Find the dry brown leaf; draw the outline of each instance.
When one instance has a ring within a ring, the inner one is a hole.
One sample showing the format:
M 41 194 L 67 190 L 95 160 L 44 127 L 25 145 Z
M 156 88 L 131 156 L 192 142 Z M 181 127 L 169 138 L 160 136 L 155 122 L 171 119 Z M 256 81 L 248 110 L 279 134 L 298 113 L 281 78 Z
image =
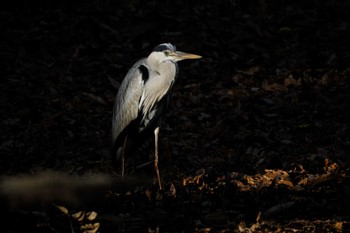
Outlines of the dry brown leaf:
M 254 66 L 246 70 L 238 70 L 238 74 L 239 73 L 247 75 L 252 76 L 260 71 L 260 67 L 258 66 Z
M 285 185 L 291 188 L 295 187 L 294 186 L 293 183 L 289 180 L 281 180 L 276 183 L 279 185 Z
M 305 186 L 308 182 L 308 178 L 306 178 L 308 177 L 304 178 L 298 182 L 298 185 Z
M 252 176 L 246 175 L 245 178 L 248 184 L 254 186 L 252 185 L 256 185 L 256 183 Z
M 288 209 L 294 205 L 295 205 L 295 202 L 293 201 L 289 201 L 291 202 L 281 203 L 283 204 L 278 204 L 274 206 L 273 206 L 266 211 L 265 213 L 268 217 L 270 215 L 279 213 Z
M 90 224 L 92 223 L 82 225 L 80 228 L 83 232 L 84 233 L 96 233 L 98 230 L 100 226 L 100 224 L 101 223 L 97 222 L 93 224 Z
M 170 189 L 169 187 L 170 194 L 172 197 L 176 197 L 176 189 L 173 183 L 171 181 Z
M 85 218 L 85 212 L 83 211 L 79 211 L 71 215 L 73 218 L 80 222 Z
M 290 75 L 289 77 L 288 75 L 288 77 L 284 79 L 284 85 L 285 87 L 294 86 L 296 87 L 301 85 L 301 79 L 299 78 L 297 79 Z
M 87 96 L 96 102 L 101 104 L 104 105 L 108 105 L 108 103 L 102 98 L 98 96 L 91 93 L 88 93 L 84 92 L 83 95 Z
M 334 227 L 337 232 L 342 232 L 343 230 L 343 222 L 339 221 L 336 222 Z
M 86 218 L 90 221 L 95 220 L 97 216 L 97 212 L 93 211 L 89 212 L 86 213 Z
M 69 212 L 67 208 L 63 206 L 57 205 L 55 205 L 57 209 L 58 209 L 63 213 L 67 215 L 68 215 Z

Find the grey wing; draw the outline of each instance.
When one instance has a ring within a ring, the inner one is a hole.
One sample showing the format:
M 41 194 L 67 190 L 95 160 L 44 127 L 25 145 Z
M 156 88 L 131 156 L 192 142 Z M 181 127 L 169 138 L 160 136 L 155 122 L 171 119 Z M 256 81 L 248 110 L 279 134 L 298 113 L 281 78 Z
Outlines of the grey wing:
M 135 120 L 138 116 L 139 110 L 139 102 L 143 92 L 144 85 L 144 81 L 142 77 L 142 73 L 140 69 L 139 70 L 140 65 L 144 64 L 145 59 L 142 59 L 137 62 L 134 65 L 129 71 L 125 77 L 119 89 L 115 100 L 113 112 L 112 128 L 113 144 L 121 132 L 129 125 L 131 121 Z

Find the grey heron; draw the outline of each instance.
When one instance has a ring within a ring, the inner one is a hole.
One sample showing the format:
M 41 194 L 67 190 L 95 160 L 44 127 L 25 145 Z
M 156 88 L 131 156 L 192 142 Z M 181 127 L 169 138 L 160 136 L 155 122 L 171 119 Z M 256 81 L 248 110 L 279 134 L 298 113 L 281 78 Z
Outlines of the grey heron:
M 155 147 L 154 158 L 154 165 L 158 181 L 159 189 L 162 190 L 162 187 L 158 165 L 158 144 L 159 124 L 160 118 L 168 103 L 169 99 L 169 94 L 176 79 L 178 72 L 177 62 L 186 59 L 199 59 L 201 56 L 193 54 L 177 51 L 175 46 L 169 43 L 164 43 L 155 47 L 148 57 L 141 59 L 135 63 L 127 73 L 121 84 L 115 99 L 112 123 L 112 135 L 113 139 L 112 162 L 115 163 L 121 159 L 122 173 L 123 178 L 124 172 L 125 155 L 134 140 L 147 130 L 153 131 Z

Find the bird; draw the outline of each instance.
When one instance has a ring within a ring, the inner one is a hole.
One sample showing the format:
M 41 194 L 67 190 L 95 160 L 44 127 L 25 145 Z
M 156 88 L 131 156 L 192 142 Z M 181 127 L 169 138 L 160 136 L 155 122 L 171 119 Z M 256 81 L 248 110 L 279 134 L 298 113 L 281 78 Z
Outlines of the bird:
M 146 131 L 149 133 L 153 131 L 154 137 L 154 165 L 160 190 L 162 190 L 162 186 L 158 164 L 158 138 L 161 118 L 168 105 L 170 93 L 178 75 L 179 68 L 176 62 L 187 59 L 198 59 L 203 58 L 199 55 L 177 51 L 175 46 L 170 43 L 163 43 L 156 46 L 148 56 L 137 61 L 130 69 L 127 73 L 122 82 L 115 98 L 113 110 L 112 125 L 112 138 L 113 142 L 112 157 L 112 163 L 116 164 L 121 160 L 122 177 L 124 177 L 125 155 L 130 150 L 134 149 L 133 142 L 144 135 Z

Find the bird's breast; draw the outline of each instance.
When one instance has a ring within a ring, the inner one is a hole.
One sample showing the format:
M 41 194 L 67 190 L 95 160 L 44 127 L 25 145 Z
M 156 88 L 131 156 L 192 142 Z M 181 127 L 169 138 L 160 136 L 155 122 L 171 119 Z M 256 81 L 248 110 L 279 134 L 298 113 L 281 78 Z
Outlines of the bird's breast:
M 143 93 L 141 97 L 140 104 L 140 111 L 142 118 L 140 130 L 142 130 L 153 122 L 157 120 L 163 112 L 165 104 L 167 101 L 168 95 L 175 80 L 176 76 L 176 66 L 173 64 L 168 64 L 167 68 L 166 70 L 164 66 L 162 69 L 149 69 L 149 77 L 144 84 L 144 88 Z

